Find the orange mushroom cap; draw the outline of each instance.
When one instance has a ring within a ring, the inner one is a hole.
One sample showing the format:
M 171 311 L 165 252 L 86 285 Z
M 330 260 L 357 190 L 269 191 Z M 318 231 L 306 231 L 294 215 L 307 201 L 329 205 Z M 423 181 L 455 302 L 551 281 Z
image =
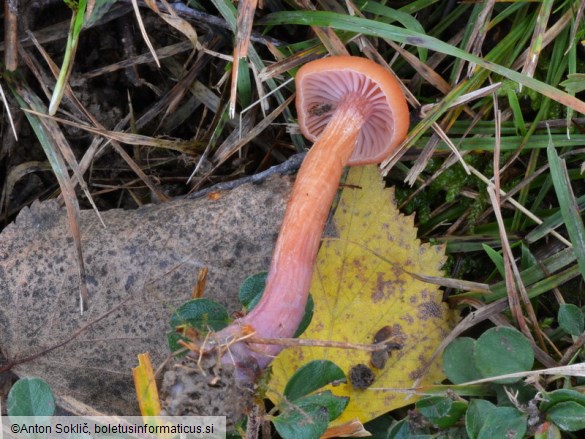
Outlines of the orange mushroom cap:
M 297 94 L 296 103 L 299 126 L 305 137 L 315 142 L 329 122 L 340 101 L 349 96 L 367 98 L 366 120 L 359 134 L 354 151 L 347 165 L 379 163 L 389 156 L 402 141 L 406 135 L 409 125 L 409 111 L 404 94 L 397 79 L 385 68 L 366 58 L 347 56 L 334 56 L 307 63 L 298 72 L 295 79 Z

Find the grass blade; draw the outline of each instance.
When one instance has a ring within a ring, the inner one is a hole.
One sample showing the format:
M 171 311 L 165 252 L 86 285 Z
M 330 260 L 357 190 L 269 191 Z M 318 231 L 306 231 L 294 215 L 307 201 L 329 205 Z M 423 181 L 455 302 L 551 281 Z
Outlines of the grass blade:
M 376 21 L 329 12 L 299 11 L 287 11 L 274 13 L 267 16 L 261 23 L 268 25 L 276 25 L 293 24 L 330 27 L 335 29 L 359 33 L 366 35 L 389 39 L 399 43 L 409 44 L 418 47 L 422 47 L 462 59 L 514 81 L 575 110 L 585 114 L 585 102 L 578 99 L 552 86 L 502 66 L 483 59 L 433 37 L 415 31 Z
M 66 208 L 69 227 L 74 242 L 79 278 L 80 308 L 82 315 L 88 306 L 89 294 L 86 279 L 85 265 L 83 259 L 81 240 L 79 205 L 75 191 L 75 187 L 67 169 L 67 165 L 54 138 L 51 134 L 57 131 L 57 126 L 51 128 L 50 124 L 56 124 L 51 119 L 39 117 L 28 111 L 24 113 L 43 148 L 60 186 Z M 33 109 L 38 112 L 45 112 L 46 108 L 37 95 L 32 92 L 26 85 L 18 82 L 12 78 L 6 78 L 17 101 L 23 109 Z
M 87 0 L 80 0 L 76 10 L 74 10 L 71 23 L 70 31 L 68 37 L 64 59 L 51 100 L 49 107 L 49 114 L 53 115 L 56 113 L 61 101 L 65 87 L 71 73 L 76 52 L 79 40 L 79 36 L 84 22 L 84 17 L 87 4 Z
M 547 150 L 547 154 L 551 172 L 551 176 L 560 207 L 561 212 L 570 240 L 571 240 L 581 275 L 585 278 L 585 230 L 577 202 L 571 187 L 571 181 L 567 169 L 565 160 L 560 158 L 551 140 Z

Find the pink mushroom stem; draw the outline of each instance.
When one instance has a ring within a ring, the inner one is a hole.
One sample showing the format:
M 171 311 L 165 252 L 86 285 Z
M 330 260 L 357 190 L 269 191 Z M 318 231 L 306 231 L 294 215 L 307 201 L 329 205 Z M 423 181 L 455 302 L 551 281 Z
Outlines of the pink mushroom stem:
M 236 337 L 241 331 L 241 326 L 250 325 L 256 333 L 256 337 L 271 338 L 288 338 L 293 336 L 302 319 L 308 297 L 314 266 L 322 235 L 332 202 L 337 192 L 342 172 L 353 152 L 360 130 L 364 123 L 366 107 L 361 102 L 363 98 L 348 96 L 339 105 L 327 126 L 304 160 L 297 176 L 276 244 L 264 292 L 260 301 L 249 314 L 237 320 L 231 325 L 218 333 L 220 337 L 228 335 Z M 279 345 L 265 345 L 255 344 L 237 353 L 255 358 L 259 367 L 264 368 L 283 348 Z M 226 355 L 227 362 L 233 360 Z

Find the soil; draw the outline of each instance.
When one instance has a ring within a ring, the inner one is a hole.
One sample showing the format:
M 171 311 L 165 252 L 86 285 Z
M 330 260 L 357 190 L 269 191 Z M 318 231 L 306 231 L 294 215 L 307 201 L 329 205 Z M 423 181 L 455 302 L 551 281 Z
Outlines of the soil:
M 242 420 L 245 415 L 250 412 L 253 401 L 253 393 L 249 390 L 234 385 L 233 370 L 223 369 L 220 374 L 210 371 L 206 372 L 197 363 L 196 359 L 189 357 L 177 363 L 165 372 L 161 385 L 160 398 L 163 409 L 161 414 L 169 416 L 226 416 L 228 432 L 233 430 L 237 422 Z M 226 413 L 226 407 L 230 407 L 230 411 Z

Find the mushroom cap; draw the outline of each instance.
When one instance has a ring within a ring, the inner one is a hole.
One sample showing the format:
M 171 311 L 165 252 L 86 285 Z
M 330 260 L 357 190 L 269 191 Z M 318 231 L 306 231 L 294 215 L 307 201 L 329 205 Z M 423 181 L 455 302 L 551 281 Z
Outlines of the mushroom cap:
M 409 126 L 409 112 L 405 97 L 398 81 L 387 69 L 366 58 L 347 56 L 334 56 L 310 62 L 299 69 L 295 79 L 297 94 L 296 103 L 299 126 L 305 137 L 315 142 L 331 118 L 340 101 L 347 96 L 360 96 L 367 97 L 367 119 L 362 128 L 348 165 L 379 163 L 389 156 L 405 137 Z

